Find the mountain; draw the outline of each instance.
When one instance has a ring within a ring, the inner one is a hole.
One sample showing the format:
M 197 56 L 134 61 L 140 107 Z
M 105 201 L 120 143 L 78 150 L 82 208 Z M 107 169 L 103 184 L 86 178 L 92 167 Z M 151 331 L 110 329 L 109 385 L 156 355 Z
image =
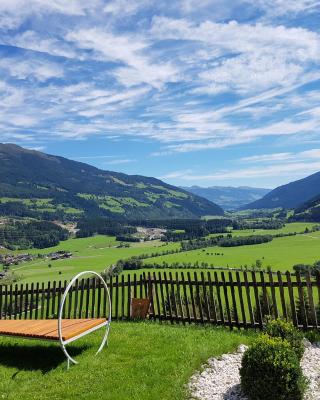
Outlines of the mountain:
M 261 198 L 271 190 L 269 189 L 260 188 L 244 187 L 230 187 L 218 186 L 206 187 L 193 186 L 189 187 L 181 187 L 185 190 L 196 195 L 203 197 L 217 204 L 226 210 L 234 210 L 250 202 L 252 202 Z
M 207 200 L 165 183 L 155 178 L 133 175 L 101 170 L 87 164 L 70 160 L 65 158 L 23 148 L 13 144 L 0 144 L 0 215 L 8 215 L 35 216 L 40 214 L 44 217 L 50 219 L 68 216 L 73 218 L 85 214 L 103 215 L 123 219 L 132 219 L 195 218 L 205 215 L 223 215 L 223 210 L 218 206 Z
M 248 204 L 241 208 L 246 209 L 276 208 L 281 207 L 287 209 L 295 208 L 317 196 L 320 195 L 320 171 L 305 178 L 278 187 L 267 194 L 261 199 Z
M 294 221 L 303 221 L 316 222 L 320 222 L 320 195 L 319 195 L 298 207 L 294 210 L 294 214 L 292 215 L 290 219 Z

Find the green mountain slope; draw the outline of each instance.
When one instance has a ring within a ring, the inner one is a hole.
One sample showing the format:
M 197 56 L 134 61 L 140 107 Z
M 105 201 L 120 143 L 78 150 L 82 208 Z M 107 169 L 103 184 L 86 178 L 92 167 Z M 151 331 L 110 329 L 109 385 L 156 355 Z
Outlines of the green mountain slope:
M 291 220 L 296 221 L 305 221 L 316 222 L 320 222 L 320 195 L 305 203 L 301 206 L 295 209 L 293 216 L 292 215 Z
M 250 202 L 252 202 L 261 198 L 269 192 L 270 192 L 270 189 L 247 187 L 230 187 L 218 186 L 206 187 L 192 186 L 190 187 L 182 187 L 183 189 L 188 191 L 192 193 L 205 198 L 217 204 L 226 210 L 234 210 Z
M 320 194 L 320 171 L 307 177 L 276 188 L 267 194 L 261 199 L 243 206 L 242 209 L 251 209 L 274 208 L 281 207 L 287 209 L 295 208 L 299 206 Z
M 207 200 L 153 178 L 101 170 L 90 165 L 36 151 L 30 150 L 11 144 L 0 144 L 0 215 L 28 215 L 32 216 L 41 214 L 45 218 L 69 216 L 74 218 L 80 215 L 96 214 L 122 219 L 155 218 L 193 218 L 205 215 L 222 215 L 223 211 L 220 207 Z

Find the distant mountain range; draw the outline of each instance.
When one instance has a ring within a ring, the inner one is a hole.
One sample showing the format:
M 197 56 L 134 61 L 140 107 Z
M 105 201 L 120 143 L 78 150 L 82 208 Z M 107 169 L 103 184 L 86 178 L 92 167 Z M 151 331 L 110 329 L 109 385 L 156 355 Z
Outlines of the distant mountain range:
M 32 150 L 27 149 L 11 144 L 0 144 L 0 215 L 33 216 L 42 216 L 49 219 L 64 217 L 76 218 L 82 215 L 102 215 L 114 218 L 127 219 L 196 218 L 205 215 L 223 215 L 223 209 L 208 200 L 154 178 L 102 170 L 86 164 Z
M 272 189 L 259 188 L 245 187 L 240 187 L 216 186 L 208 187 L 193 186 L 189 187 L 181 187 L 185 190 L 196 195 L 203 197 L 217 204 L 226 210 L 234 210 L 240 207 L 249 203 L 257 200 L 261 198 L 268 193 Z
M 320 195 L 320 171 L 307 177 L 278 187 L 266 194 L 263 198 L 248 204 L 242 207 L 244 209 L 249 209 L 276 208 L 281 207 L 287 209 L 293 209 L 302 205 L 312 199 Z

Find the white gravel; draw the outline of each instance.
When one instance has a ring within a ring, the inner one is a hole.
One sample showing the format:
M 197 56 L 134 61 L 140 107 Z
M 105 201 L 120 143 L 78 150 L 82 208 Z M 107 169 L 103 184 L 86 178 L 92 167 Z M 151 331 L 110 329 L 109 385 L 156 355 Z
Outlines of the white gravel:
M 248 400 L 248 398 L 241 393 L 239 369 L 241 365 L 241 361 L 243 354 L 247 347 L 242 344 L 236 353 L 222 355 L 221 357 L 209 359 L 207 363 L 200 372 L 195 373 L 190 380 L 188 387 L 190 395 L 190 399 L 205 400 Z M 305 352 L 301 363 L 304 374 L 309 379 L 309 386 L 304 400 L 320 400 L 320 344 L 315 344 L 305 341 Z

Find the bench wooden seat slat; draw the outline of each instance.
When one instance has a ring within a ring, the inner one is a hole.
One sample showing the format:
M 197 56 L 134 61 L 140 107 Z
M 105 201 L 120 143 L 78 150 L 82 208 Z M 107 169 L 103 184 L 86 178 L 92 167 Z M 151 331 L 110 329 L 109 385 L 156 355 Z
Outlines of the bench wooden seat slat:
M 58 324 L 58 320 L 52 320 L 0 320 L 0 335 L 25 337 L 28 338 L 34 338 L 48 340 L 55 340 L 59 341 Z M 93 328 L 106 322 L 106 318 L 91 318 L 87 319 L 62 319 L 62 340 L 65 341 L 77 336 Z

